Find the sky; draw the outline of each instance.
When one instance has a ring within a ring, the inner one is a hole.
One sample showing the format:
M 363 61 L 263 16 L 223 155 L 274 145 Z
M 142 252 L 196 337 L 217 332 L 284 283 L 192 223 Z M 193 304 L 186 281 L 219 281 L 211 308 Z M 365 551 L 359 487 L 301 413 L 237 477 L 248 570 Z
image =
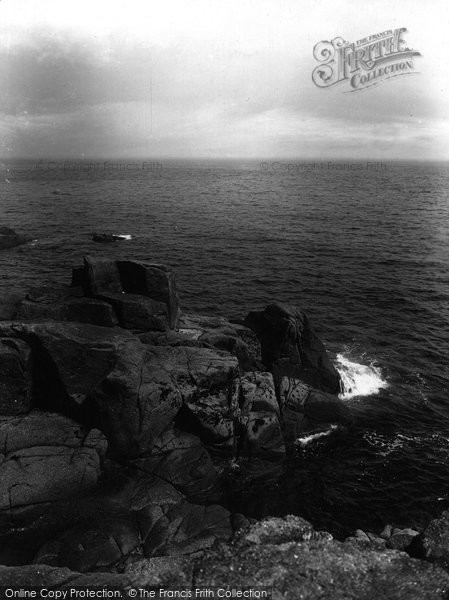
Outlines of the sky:
M 270 157 L 308 159 L 449 159 L 449 3 L 445 0 L 374 0 L 362 3 L 358 0 L 139 0 L 0 0 L 0 158 L 70 158 L 74 159 L 151 157 L 156 158 L 251 158 Z M 319 42 L 341 36 L 349 43 L 379 32 L 406 26 L 406 45 L 422 54 L 414 59 L 414 74 L 396 77 L 352 94 L 347 83 L 321 89 L 312 82 L 312 71 L 317 65 L 312 49 Z

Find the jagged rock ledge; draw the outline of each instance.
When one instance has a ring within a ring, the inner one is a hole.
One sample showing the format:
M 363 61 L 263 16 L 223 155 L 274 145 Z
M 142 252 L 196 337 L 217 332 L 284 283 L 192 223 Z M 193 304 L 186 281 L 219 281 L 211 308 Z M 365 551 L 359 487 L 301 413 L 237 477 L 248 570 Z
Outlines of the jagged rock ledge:
M 240 324 L 222 318 L 181 313 L 173 272 L 163 265 L 132 261 L 95 260 L 85 256 L 84 265 L 73 270 L 71 285 L 34 288 L 24 298 L 4 297 L 0 312 L 0 563 L 4 563 L 3 580 L 20 577 L 33 582 L 35 575 L 61 586 L 71 576 L 65 568 L 80 573 L 152 573 L 159 557 L 201 556 L 215 569 L 213 577 L 221 577 L 220 562 L 240 555 L 241 563 L 264 572 L 271 552 L 275 563 L 284 556 L 287 572 L 301 554 L 306 574 L 313 566 L 336 573 L 343 560 L 372 563 L 380 581 L 391 576 L 395 566 L 404 567 L 407 577 L 416 571 L 425 574 L 424 581 L 433 581 L 434 567 L 412 567 L 408 555 L 389 554 L 384 547 L 360 548 L 366 541 L 360 533 L 348 547 L 332 540 L 330 534 L 315 534 L 307 523 L 309 537 L 286 539 L 284 543 L 265 540 L 253 557 L 245 544 L 258 530 L 255 524 L 244 544 L 234 533 L 251 525 L 244 515 L 230 513 L 226 507 L 226 490 L 237 468 L 243 478 L 265 477 L 282 469 L 283 460 L 299 434 L 337 423 L 346 427 L 352 420 L 346 405 L 339 400 L 340 378 L 305 314 L 297 308 L 275 304 L 247 316 Z M 279 532 L 305 522 L 293 520 L 262 525 L 277 538 Z M 195 564 L 197 582 L 212 573 Z
M 345 600 L 352 598 L 359 600 L 371 600 L 374 596 L 386 600 L 444 600 L 449 590 L 449 574 L 439 567 L 424 561 L 411 558 L 404 552 L 363 547 L 353 542 L 338 542 L 328 533 L 315 531 L 309 523 L 299 517 L 289 516 L 283 519 L 271 518 L 242 528 L 229 542 L 220 544 L 195 556 L 175 556 L 149 558 L 137 557 L 123 566 L 122 572 L 76 572 L 43 564 L 14 567 L 0 567 L 0 586 L 27 588 L 46 586 L 54 590 L 97 587 L 123 591 L 123 597 L 128 597 L 129 589 L 179 590 L 191 590 L 194 598 L 196 589 L 215 588 L 234 590 L 267 590 L 275 598 L 314 600 Z

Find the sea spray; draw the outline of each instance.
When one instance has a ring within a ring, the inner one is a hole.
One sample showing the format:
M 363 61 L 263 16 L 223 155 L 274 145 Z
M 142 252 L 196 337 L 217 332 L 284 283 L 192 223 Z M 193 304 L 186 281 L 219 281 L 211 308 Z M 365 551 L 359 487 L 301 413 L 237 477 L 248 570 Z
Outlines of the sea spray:
M 376 394 L 382 389 L 388 388 L 388 383 L 382 377 L 382 373 L 380 368 L 372 364 L 368 365 L 359 364 L 351 361 L 342 354 L 338 354 L 336 360 L 336 367 L 341 377 L 343 389 L 339 396 L 342 399 L 349 399 L 358 396 L 366 396 Z
M 297 447 L 301 447 L 303 448 L 321 438 L 328 436 L 339 427 L 333 423 L 328 430 L 312 433 L 308 435 L 303 435 L 305 436 L 297 438 L 295 443 Z

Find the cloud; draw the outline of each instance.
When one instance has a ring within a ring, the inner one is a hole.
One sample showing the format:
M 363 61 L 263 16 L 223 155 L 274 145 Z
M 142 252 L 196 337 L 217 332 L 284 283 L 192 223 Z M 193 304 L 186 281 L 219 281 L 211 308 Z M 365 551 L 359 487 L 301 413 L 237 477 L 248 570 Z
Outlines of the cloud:
M 133 1 L 125 8 L 121 2 L 79 2 L 55 3 L 50 0 L 44 4 L 24 0 L 25 11 L 21 13 L 10 0 L 0 3 L 0 17 L 4 16 L 0 30 L 0 77 L 4 83 L 0 90 L 0 127 L 6 155 L 13 156 L 161 156 L 249 156 L 346 157 L 363 154 L 367 157 L 449 157 L 449 148 L 444 136 L 448 129 L 448 96 L 445 90 L 442 51 L 448 45 L 438 37 L 438 25 L 425 20 L 418 0 L 405 0 L 411 10 L 406 14 L 397 13 L 383 0 L 378 1 L 379 13 L 369 10 L 362 14 L 350 0 L 335 5 L 330 2 L 286 2 L 281 6 L 270 0 L 221 3 L 198 0 L 163 4 Z M 315 64 L 311 53 L 315 42 L 340 33 L 351 40 L 404 23 L 402 19 L 411 20 L 424 57 L 417 59 L 419 73 L 409 77 L 399 77 L 360 93 L 344 94 L 342 88 L 318 89 L 310 77 Z M 443 4 L 437 1 L 438 10 L 443 14 Z

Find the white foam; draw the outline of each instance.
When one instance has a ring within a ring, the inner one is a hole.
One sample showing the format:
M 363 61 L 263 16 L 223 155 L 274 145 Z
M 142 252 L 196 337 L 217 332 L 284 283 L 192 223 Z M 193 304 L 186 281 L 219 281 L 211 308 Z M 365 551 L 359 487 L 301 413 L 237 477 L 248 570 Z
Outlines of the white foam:
M 364 365 L 351 361 L 342 354 L 337 354 L 336 367 L 341 377 L 343 388 L 343 392 L 338 396 L 342 399 L 348 399 L 357 396 L 366 396 L 376 394 L 382 389 L 388 388 L 388 383 L 382 377 L 382 373 L 379 367 L 372 365 Z
M 120 238 L 121 239 L 126 240 L 130 240 L 132 239 L 132 235 L 128 234 L 121 234 L 116 236 Z
M 331 425 L 329 429 L 325 431 L 318 432 L 310 435 L 298 438 L 295 443 L 300 446 L 304 447 L 320 438 L 329 436 L 338 426 L 336 425 Z

